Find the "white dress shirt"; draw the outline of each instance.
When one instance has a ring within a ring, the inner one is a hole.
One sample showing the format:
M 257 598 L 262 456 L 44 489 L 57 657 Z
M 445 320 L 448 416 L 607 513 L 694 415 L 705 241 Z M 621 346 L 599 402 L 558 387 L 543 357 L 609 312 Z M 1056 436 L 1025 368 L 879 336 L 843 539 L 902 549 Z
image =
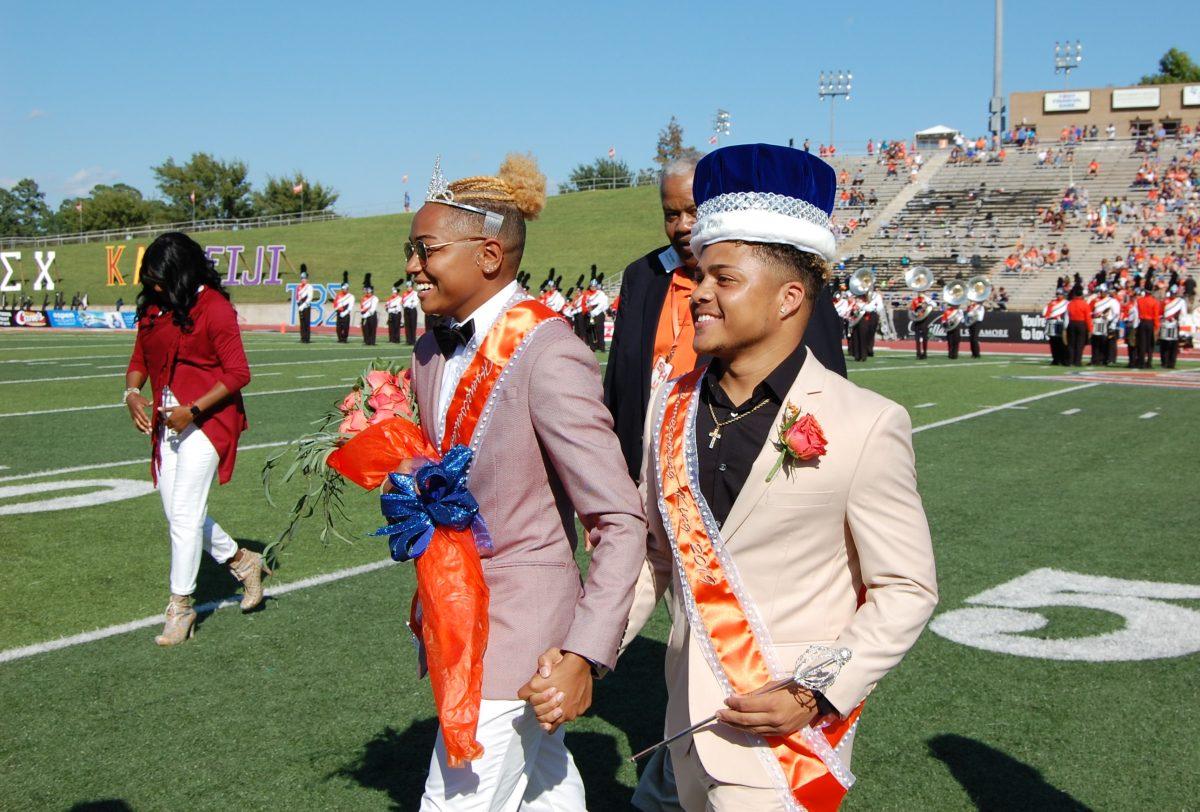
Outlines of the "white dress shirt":
M 447 415 L 450 402 L 462 376 L 488 332 L 503 311 L 505 304 L 517 294 L 519 288 L 515 279 L 488 300 L 461 323 L 474 322 L 474 331 L 471 340 L 464 346 L 457 347 L 453 354 L 446 360 L 439 387 L 438 402 L 437 443 L 441 444 L 446 429 Z M 470 438 L 459 438 L 460 442 Z

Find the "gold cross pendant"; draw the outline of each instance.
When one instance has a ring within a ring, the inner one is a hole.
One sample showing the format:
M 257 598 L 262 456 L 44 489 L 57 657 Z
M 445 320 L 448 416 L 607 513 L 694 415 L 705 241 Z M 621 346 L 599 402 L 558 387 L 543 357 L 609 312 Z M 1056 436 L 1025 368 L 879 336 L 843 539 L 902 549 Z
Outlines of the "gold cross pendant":
M 713 430 L 709 432 L 710 442 L 708 446 L 709 449 L 714 449 L 717 442 L 721 437 L 721 433 L 720 426 L 716 426 Z

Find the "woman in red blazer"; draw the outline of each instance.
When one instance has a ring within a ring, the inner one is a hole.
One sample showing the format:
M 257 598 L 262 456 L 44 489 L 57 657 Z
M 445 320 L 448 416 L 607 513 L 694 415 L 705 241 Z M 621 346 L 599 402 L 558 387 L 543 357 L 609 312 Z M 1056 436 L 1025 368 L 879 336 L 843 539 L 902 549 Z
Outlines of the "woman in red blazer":
M 163 646 L 179 644 L 193 635 L 196 616 L 192 601 L 202 549 L 220 563 L 228 564 L 233 575 L 244 584 L 243 611 L 252 609 L 262 601 L 262 555 L 239 546 L 207 513 L 207 497 L 214 475 L 222 485 L 232 477 L 239 435 L 247 426 L 241 390 L 251 381 L 234 307 L 203 247 L 182 233 L 167 233 L 157 238 L 146 250 L 141 268 L 142 289 L 137 300 L 138 331 L 126 378 L 125 400 L 135 428 L 151 437 L 151 475 L 161 495 L 171 538 L 170 601 L 167 608 L 165 629 L 155 642 Z M 153 404 L 140 393 L 148 377 L 151 384 Z

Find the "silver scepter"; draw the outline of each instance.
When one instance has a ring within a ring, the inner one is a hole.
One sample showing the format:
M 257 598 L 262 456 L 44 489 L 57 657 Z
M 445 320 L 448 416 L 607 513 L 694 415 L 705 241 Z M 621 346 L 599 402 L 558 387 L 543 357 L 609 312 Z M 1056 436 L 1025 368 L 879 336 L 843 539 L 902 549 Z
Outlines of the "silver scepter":
M 833 683 L 841 669 L 851 658 L 852 652 L 846 648 L 835 649 L 823 645 L 810 645 L 798 662 L 792 676 L 767 683 L 743 696 L 759 696 L 794 687 L 800 687 L 812 691 L 824 691 Z M 713 715 L 631 756 L 629 761 L 634 762 L 668 744 L 695 732 L 719 719 L 719 713 Z

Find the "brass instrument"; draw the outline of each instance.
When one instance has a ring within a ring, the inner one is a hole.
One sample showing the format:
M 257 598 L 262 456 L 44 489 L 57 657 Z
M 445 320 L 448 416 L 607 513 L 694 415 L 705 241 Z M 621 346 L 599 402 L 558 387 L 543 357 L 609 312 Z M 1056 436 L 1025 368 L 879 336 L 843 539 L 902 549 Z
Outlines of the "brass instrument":
M 924 266 L 913 266 L 906 271 L 904 276 L 907 287 L 914 291 L 919 292 L 924 291 L 931 287 L 934 281 L 933 275 L 930 269 Z
M 967 282 L 967 297 L 969 301 L 979 303 L 986 302 L 990 297 L 992 290 L 992 286 L 989 280 L 983 276 L 973 276 Z
M 874 288 L 876 277 L 875 271 L 871 268 L 864 266 L 855 271 L 848 280 L 847 285 L 848 290 L 856 296 L 865 295 L 869 294 Z

